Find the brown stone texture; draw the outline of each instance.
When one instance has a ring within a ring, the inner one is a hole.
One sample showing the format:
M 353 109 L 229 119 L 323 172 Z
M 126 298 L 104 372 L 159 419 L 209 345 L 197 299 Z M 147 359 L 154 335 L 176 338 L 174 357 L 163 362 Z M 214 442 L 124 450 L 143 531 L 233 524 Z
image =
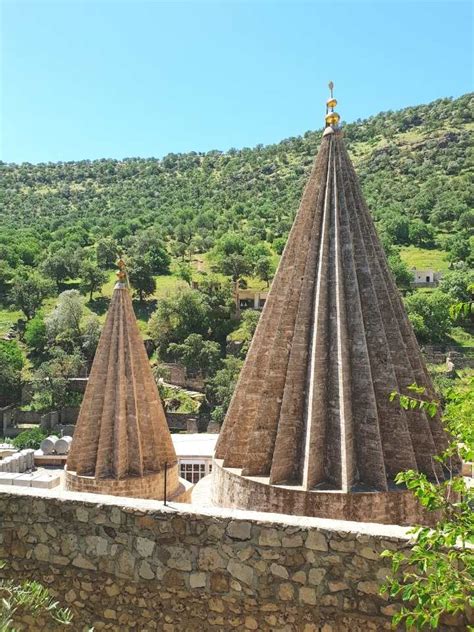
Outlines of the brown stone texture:
M 70 489 L 91 491 L 91 486 L 95 485 L 94 491 L 101 493 L 117 493 L 124 495 L 163 498 L 163 484 L 156 485 L 154 496 L 149 482 L 164 470 L 165 462 L 169 467 L 168 493 L 175 494 L 179 485 L 176 464 L 177 460 L 162 405 L 136 321 L 129 291 L 125 283 L 118 283 L 114 290 L 106 321 L 99 343 L 81 408 L 67 464 L 68 475 L 67 482 Z
M 401 470 L 412 469 L 424 472 L 431 479 L 444 476 L 441 467 L 432 458 L 446 447 L 447 440 L 438 416 L 431 418 L 421 410 L 406 411 L 388 400 L 392 391 L 407 392 L 408 385 L 415 383 L 426 388 L 426 398 L 436 397 L 412 329 L 388 265 L 343 140 L 341 131 L 327 128 L 293 226 L 225 420 L 216 448 L 216 458 L 245 477 L 257 477 L 262 484 L 294 486 L 305 491 L 386 492 L 394 488 L 393 479 Z M 216 493 L 223 505 L 248 507 L 252 498 L 235 497 L 232 502 L 221 489 Z M 353 519 L 348 502 L 346 519 Z
M 73 491 L 99 494 L 100 493 L 128 497 L 134 497 L 146 499 L 164 499 L 164 489 L 165 479 L 163 471 L 138 477 L 129 477 L 121 479 L 100 479 L 93 477 L 79 476 L 72 472 L 66 471 L 66 486 L 68 490 Z M 178 465 L 168 468 L 166 480 L 167 494 L 167 500 L 181 502 L 191 502 L 192 485 L 180 478 L 178 472 Z
M 250 510 L 258 508 L 263 511 L 296 515 L 318 517 L 337 520 L 349 520 L 406 526 L 416 524 L 434 525 L 439 516 L 437 512 L 426 511 L 417 500 L 411 491 L 400 489 L 382 492 L 367 492 L 347 493 L 337 490 L 322 491 L 306 490 L 296 486 L 270 485 L 259 477 L 242 477 L 239 470 L 222 467 L 222 460 L 214 460 L 212 476 L 212 499 L 216 506 L 236 507 Z
M 201 514 L 180 503 L 166 508 L 156 501 L 128 500 L 103 498 L 105 502 L 44 494 L 40 497 L 26 491 L 0 494 L 0 558 L 7 564 L 0 572 L 0 577 L 37 579 L 47 586 L 61 605 L 70 607 L 74 614 L 72 631 L 94 630 L 169 630 L 174 631 L 252 629 L 263 631 L 361 632 L 391 630 L 390 618 L 400 605 L 379 594 L 380 585 L 389 570 L 387 560 L 379 556 L 384 549 L 403 550 L 408 544 L 407 530 L 403 528 L 329 521 L 306 518 L 304 523 L 293 517 L 263 515 L 250 512 L 217 510 Z M 33 632 L 56 629 L 52 623 L 26 616 L 18 619 L 15 626 Z M 464 630 L 467 622 L 459 617 L 438 630 Z

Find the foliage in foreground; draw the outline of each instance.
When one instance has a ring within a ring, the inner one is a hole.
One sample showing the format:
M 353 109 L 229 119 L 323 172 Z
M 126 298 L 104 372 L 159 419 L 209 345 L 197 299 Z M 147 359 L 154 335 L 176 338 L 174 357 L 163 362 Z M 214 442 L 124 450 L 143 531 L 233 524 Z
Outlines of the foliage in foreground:
M 29 614 L 34 617 L 46 615 L 51 619 L 51 623 L 55 622 L 63 626 L 71 625 L 72 615 L 69 609 L 60 608 L 58 603 L 53 600 L 47 588 L 35 581 L 26 581 L 20 584 L 17 584 L 11 580 L 0 580 L 0 632 L 15 632 L 13 625 L 13 618 L 18 611 L 25 611 Z
M 426 510 L 439 512 L 440 518 L 434 528 L 416 526 L 411 530 L 414 542 L 408 552 L 383 551 L 382 556 L 392 559 L 392 574 L 382 587 L 382 591 L 405 602 L 401 609 L 393 618 L 393 625 L 405 624 L 408 629 L 438 628 L 442 615 L 464 613 L 467 607 L 474 608 L 474 490 L 453 466 L 459 458 L 468 461 L 474 460 L 474 375 L 467 375 L 448 393 L 444 419 L 447 430 L 453 436 L 449 448 L 437 459 L 451 473 L 447 480 L 436 484 L 428 480 L 426 476 L 412 470 L 400 473 L 396 479 L 397 483 L 406 485 Z M 419 398 L 393 393 L 392 400 L 398 395 L 403 408 L 422 408 L 433 417 L 437 411 L 437 404 Z M 411 390 L 421 395 L 425 390 L 412 384 Z M 474 630 L 474 626 L 468 626 L 468 630 Z

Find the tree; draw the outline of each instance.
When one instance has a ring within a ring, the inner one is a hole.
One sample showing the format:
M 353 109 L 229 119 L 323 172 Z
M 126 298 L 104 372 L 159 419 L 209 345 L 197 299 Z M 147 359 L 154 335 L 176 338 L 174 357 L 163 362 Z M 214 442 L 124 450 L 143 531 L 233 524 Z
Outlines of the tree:
M 221 424 L 224 420 L 229 405 L 242 367 L 243 361 L 233 356 L 228 356 L 223 362 L 223 367 L 211 378 L 206 381 L 205 389 L 207 398 L 212 408 L 211 416 L 212 420 Z
M 62 248 L 48 256 L 43 263 L 42 270 L 45 275 L 55 281 L 56 285 L 60 290 L 61 283 L 70 278 L 74 278 L 77 274 L 79 269 L 79 256 L 77 251 Z
M 231 277 L 234 283 L 238 283 L 239 279 L 243 276 L 252 273 L 252 265 L 245 240 L 241 236 L 234 233 L 227 233 L 220 238 L 212 250 L 211 255 L 219 272 Z
M 240 322 L 240 327 L 231 334 L 228 339 L 228 342 L 236 342 L 241 344 L 238 348 L 238 353 L 232 352 L 242 358 L 246 357 L 249 348 L 255 331 L 260 317 L 260 312 L 252 309 L 245 309 Z
M 117 259 L 118 255 L 118 245 L 116 241 L 111 237 L 107 237 L 99 240 L 96 245 L 96 259 L 97 263 L 100 268 L 105 269 L 112 267 L 115 263 Z
M 448 251 L 448 259 L 451 263 L 455 264 L 459 262 L 464 262 L 470 264 L 474 259 L 474 244 L 473 239 L 469 237 L 469 233 L 466 231 L 451 236 L 446 243 L 446 247 Z
M 87 309 L 84 304 L 84 299 L 77 290 L 69 290 L 60 294 L 56 307 L 45 320 L 47 338 L 51 344 L 56 345 L 65 351 L 74 354 L 79 354 L 91 364 L 93 359 L 100 335 L 101 327 L 98 317 Z
M 43 300 L 47 297 L 52 295 L 54 291 L 53 286 L 49 280 L 45 279 L 35 271 L 28 271 L 22 270 L 13 278 L 10 294 L 10 299 L 14 306 L 23 311 L 27 320 L 31 319 L 42 304 Z
M 187 283 L 190 287 L 192 283 L 192 268 L 190 264 L 185 262 L 179 262 L 177 266 L 177 276 Z
M 200 334 L 206 338 L 209 331 L 209 307 L 203 294 L 195 290 L 186 289 L 178 292 L 175 296 L 163 299 L 159 302 L 158 307 L 151 317 L 149 323 L 149 332 L 156 344 L 158 355 L 161 360 L 169 359 L 168 350 L 171 343 L 181 344 L 192 334 Z
M 140 302 L 143 302 L 144 298 L 154 293 L 156 289 L 156 282 L 153 275 L 152 267 L 147 257 L 148 256 L 136 256 L 128 260 L 127 267 L 128 278 L 131 285 L 138 294 Z
M 282 254 L 286 244 L 286 239 L 281 237 L 277 237 L 273 242 L 273 247 L 276 253 L 281 255 Z
M 21 391 L 22 379 L 22 371 L 24 364 L 24 358 L 20 347 L 16 341 L 12 340 L 10 341 L 0 340 L 0 400 L 3 405 L 13 403 L 19 399 Z
M 275 267 L 271 258 L 267 256 L 263 256 L 258 259 L 255 264 L 254 269 L 254 274 L 268 285 L 267 286 L 268 288 L 270 284 L 270 281 L 273 277 L 275 271 Z
M 397 286 L 402 292 L 406 293 L 412 291 L 412 283 L 414 278 L 407 265 L 402 261 L 398 252 L 394 252 L 388 256 L 388 263 L 391 271 L 395 279 Z
M 43 353 L 47 345 L 48 341 L 46 326 L 43 313 L 38 311 L 31 320 L 27 322 L 24 335 L 24 341 L 31 349 L 40 354 Z
M 225 349 L 227 336 L 235 327 L 234 310 L 234 302 L 231 285 L 228 283 L 219 282 L 211 277 L 207 277 L 200 285 L 198 289 L 198 293 L 202 298 L 207 308 L 208 337 L 220 344 L 223 354 Z
M 409 224 L 409 240 L 411 244 L 422 247 L 433 247 L 435 234 L 432 226 L 423 221 L 418 219 L 414 219 Z
M 83 359 L 78 352 L 68 353 L 59 348 L 53 350 L 52 359 L 41 364 L 34 374 L 32 382 L 33 388 L 33 393 L 32 404 L 34 409 L 39 411 L 58 410 L 71 402 L 71 398 L 75 401 L 75 393 L 71 394 L 68 378 L 77 377 L 80 370 L 84 365 Z
M 184 365 L 189 372 L 200 372 L 204 377 L 215 372 L 220 362 L 220 348 L 218 343 L 210 341 L 204 339 L 202 335 L 193 333 L 188 336 L 181 344 L 175 343 L 171 343 L 168 348 L 167 352 L 171 357 Z
M 55 308 L 45 321 L 48 339 L 63 347 L 66 350 L 72 351 L 76 348 L 80 347 L 82 331 L 81 330 L 81 321 L 85 311 L 83 298 L 77 290 L 68 290 L 63 292 L 59 295 L 57 304 Z
M 439 629 L 439 624 L 443 615 L 461 613 L 474 606 L 474 548 L 474 515 L 472 508 L 474 501 L 474 488 L 470 486 L 454 464 L 474 460 L 474 376 L 471 374 L 463 378 L 459 384 L 447 394 L 448 402 L 444 415 L 445 426 L 453 440 L 445 452 L 437 458 L 449 474 L 445 481 L 434 483 L 423 474 L 411 470 L 397 474 L 396 483 L 407 486 L 426 510 L 438 512 L 439 518 L 433 528 L 415 526 L 411 531 L 414 542 L 408 552 L 383 551 L 382 556 L 392 560 L 392 575 L 388 577 L 380 591 L 394 597 L 400 596 L 404 603 L 401 609 L 392 619 L 394 626 L 404 623 L 408 629 Z M 412 384 L 411 390 L 416 393 L 415 397 L 392 393 L 392 400 L 398 397 L 403 408 L 422 408 L 433 416 L 437 413 L 438 404 L 423 398 L 424 389 Z
M 132 258 L 146 257 L 147 262 L 153 275 L 159 275 L 169 274 L 171 259 L 159 234 L 154 230 L 139 233 L 132 241 L 132 245 L 130 250 L 130 254 Z
M 84 260 L 79 270 L 79 275 L 81 279 L 81 291 L 85 292 L 89 292 L 89 301 L 92 301 L 93 292 L 98 291 L 107 280 L 108 277 L 106 272 L 101 269 L 98 265 L 91 261 Z
M 101 327 L 99 319 L 96 314 L 90 314 L 85 318 L 81 324 L 81 348 L 82 354 L 87 361 L 90 366 L 94 358 L 100 337 L 101 331 Z
M 418 339 L 422 342 L 442 342 L 446 337 L 452 325 L 452 321 L 450 315 L 450 306 L 451 302 L 446 294 L 437 290 L 430 294 L 417 292 L 405 298 L 405 304 L 409 318 L 413 326 Z
M 473 300 L 473 293 L 471 288 L 474 284 L 474 271 L 469 269 L 464 269 L 447 272 L 440 281 L 439 285 L 439 289 L 448 295 L 453 301 L 465 303 L 469 302 Z
M 409 243 L 409 221 L 406 217 L 395 210 L 389 210 L 383 217 L 381 229 L 383 233 L 386 233 L 391 242 L 395 244 L 405 244 Z
M 3 300 L 7 294 L 9 288 L 9 284 L 11 280 L 13 275 L 13 271 L 5 260 L 2 260 L 0 252 L 0 300 Z

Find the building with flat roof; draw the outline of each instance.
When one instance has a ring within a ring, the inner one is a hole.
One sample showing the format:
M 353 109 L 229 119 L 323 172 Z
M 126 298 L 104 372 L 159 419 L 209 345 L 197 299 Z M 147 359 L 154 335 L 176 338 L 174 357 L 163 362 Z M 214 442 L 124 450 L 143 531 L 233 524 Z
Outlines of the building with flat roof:
M 171 435 L 178 462 L 179 473 L 181 477 L 194 484 L 212 472 L 212 460 L 218 436 L 217 434 L 196 433 L 192 434 L 187 434 L 184 433 Z

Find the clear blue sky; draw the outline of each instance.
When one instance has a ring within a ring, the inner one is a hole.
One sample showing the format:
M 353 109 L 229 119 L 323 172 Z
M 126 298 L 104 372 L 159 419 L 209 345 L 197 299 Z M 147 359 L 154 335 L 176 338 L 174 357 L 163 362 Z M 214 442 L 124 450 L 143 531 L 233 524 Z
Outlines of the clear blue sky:
M 446 96 L 458 96 L 473 89 L 472 6 L 470 2 L 377 1 L 367 2 L 281 2 L 276 0 L 163 2 L 150 0 L 58 0 L 54 2 L 15 0 L 1 0 L 1 102 L 0 159 L 11 162 L 162 156 L 169 152 L 202 151 L 275 142 L 321 126 L 329 79 L 335 82 L 341 117 L 348 121 Z

